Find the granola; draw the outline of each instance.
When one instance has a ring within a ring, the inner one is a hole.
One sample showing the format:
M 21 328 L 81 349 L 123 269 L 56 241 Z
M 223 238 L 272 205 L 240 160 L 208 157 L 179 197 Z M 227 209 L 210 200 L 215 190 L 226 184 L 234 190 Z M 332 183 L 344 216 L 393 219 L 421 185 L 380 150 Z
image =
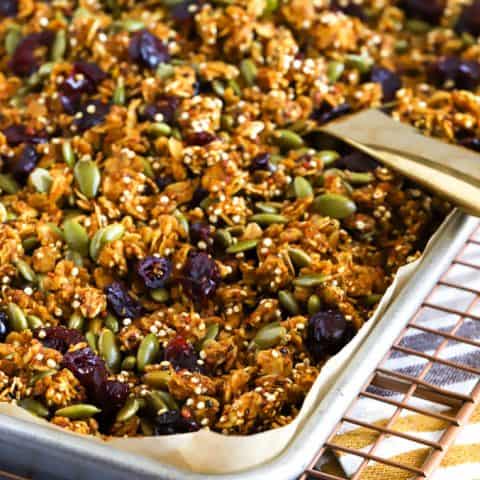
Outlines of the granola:
M 416 259 L 451 206 L 346 145 L 318 133 L 318 126 L 340 115 L 375 106 L 431 135 L 479 150 L 480 2 L 457 0 L 210 0 L 60 0 L 1 0 L 0 5 L 0 401 L 13 402 L 65 429 L 101 437 L 159 435 L 210 429 L 227 434 L 250 434 L 286 425 L 294 419 L 325 361 L 337 353 L 369 318 L 400 266 Z

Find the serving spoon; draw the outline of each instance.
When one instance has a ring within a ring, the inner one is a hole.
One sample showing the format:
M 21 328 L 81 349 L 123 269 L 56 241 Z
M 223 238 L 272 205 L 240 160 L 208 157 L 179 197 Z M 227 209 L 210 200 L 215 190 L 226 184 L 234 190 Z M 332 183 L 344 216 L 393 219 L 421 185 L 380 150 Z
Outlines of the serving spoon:
M 340 118 L 321 127 L 321 131 L 340 139 L 378 160 L 385 165 L 431 190 L 471 214 L 480 216 L 480 155 L 467 149 L 425 136 L 409 125 L 402 123 L 375 109 L 371 109 Z

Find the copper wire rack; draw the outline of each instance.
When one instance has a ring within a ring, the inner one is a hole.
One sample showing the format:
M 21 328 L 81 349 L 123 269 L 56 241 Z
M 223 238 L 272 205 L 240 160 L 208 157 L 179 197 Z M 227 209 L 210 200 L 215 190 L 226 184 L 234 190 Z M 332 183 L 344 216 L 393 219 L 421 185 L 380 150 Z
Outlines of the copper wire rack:
M 473 256 L 480 260 L 480 227 L 469 239 L 408 323 L 383 359 L 373 372 L 355 400 L 332 432 L 328 439 L 312 460 L 300 479 L 345 480 L 362 480 L 367 467 L 373 463 L 391 467 L 415 480 L 426 479 L 439 467 L 449 448 L 455 441 L 462 427 L 467 424 L 480 400 L 480 369 L 465 363 L 442 358 L 442 353 L 449 344 L 463 344 L 469 347 L 480 348 L 480 341 L 461 335 L 465 322 L 480 321 L 480 289 L 471 284 L 480 284 L 480 262 L 468 260 Z M 409 412 L 444 421 L 447 425 L 438 441 L 432 441 L 396 430 L 393 426 L 403 413 Z M 377 455 L 383 443 L 392 437 L 397 437 L 430 449 L 422 465 L 418 466 L 399 462 Z M 437 366 L 453 369 L 475 378 L 474 386 L 468 394 L 460 393 L 450 389 L 440 387 L 427 380 L 428 374 Z M 353 417 L 350 413 L 361 399 L 369 399 L 388 406 L 392 413 L 386 424 L 370 423 Z M 375 440 L 367 450 L 360 450 L 337 444 L 334 440 L 347 425 L 370 430 L 375 434 Z M 347 476 L 329 473 L 322 471 L 322 460 L 332 454 L 336 457 L 349 454 L 358 460 L 358 467 L 354 473 Z M 405 374 L 388 368 L 384 365 L 393 353 L 418 357 L 425 361 L 416 375 Z M 412 334 L 412 330 L 436 337 L 438 341 L 434 343 L 434 353 L 428 353 L 405 346 L 405 339 Z M 419 319 L 427 309 L 432 314 L 454 316 L 455 320 L 449 329 L 423 326 Z M 460 294 L 465 294 L 470 297 L 465 305 L 447 306 L 440 301 L 443 295 L 436 295 L 440 289 L 452 289 Z M 457 268 L 468 269 L 471 275 L 477 282 L 457 282 L 451 279 L 451 273 Z M 412 399 L 418 399 L 446 407 L 447 414 L 436 410 L 412 405 Z

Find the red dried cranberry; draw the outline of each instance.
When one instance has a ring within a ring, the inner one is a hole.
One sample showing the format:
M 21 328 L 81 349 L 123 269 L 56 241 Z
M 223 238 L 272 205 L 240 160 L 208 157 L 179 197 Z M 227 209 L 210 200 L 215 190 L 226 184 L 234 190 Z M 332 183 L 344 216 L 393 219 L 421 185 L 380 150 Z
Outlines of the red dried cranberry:
M 455 26 L 455 31 L 460 34 L 463 33 L 468 33 L 476 37 L 480 35 L 480 0 L 475 0 L 472 4 L 464 6 L 459 17 L 457 22 Z
M 171 184 L 175 181 L 173 177 L 170 175 L 161 175 L 155 178 L 155 182 L 158 187 L 160 191 L 163 191 L 167 186 Z
M 57 350 L 63 353 L 67 352 L 69 347 L 85 341 L 85 337 L 78 330 L 66 328 L 62 326 L 55 326 L 57 327 L 42 328 L 38 329 L 34 332 L 36 337 L 40 339 L 42 343 L 45 347 Z M 39 336 L 40 332 L 44 332 L 45 335 Z
M 139 65 L 146 68 L 155 69 L 159 64 L 168 62 L 170 58 L 167 45 L 162 41 L 146 30 L 141 30 L 132 34 L 129 47 L 129 53 L 130 59 Z
M 142 108 L 139 113 L 139 119 L 142 121 L 158 121 L 156 117 L 160 114 L 162 117 L 161 121 L 170 125 L 174 124 L 176 112 L 180 103 L 179 97 L 173 96 L 165 95 L 158 99 L 156 103 L 147 105 Z
M 0 3 L 0 16 L 7 17 L 15 17 L 18 13 L 18 0 L 1 0 Z
M 355 172 L 366 172 L 374 170 L 379 164 L 374 158 L 362 152 L 358 151 L 353 152 L 343 156 L 335 162 L 335 167 L 349 170 Z
M 120 317 L 127 318 L 132 318 L 132 319 L 140 317 L 143 313 L 143 308 L 141 304 L 131 297 L 125 287 L 119 282 L 115 282 L 105 288 L 105 292 L 107 297 L 108 306 Z
M 419 19 L 431 24 L 438 24 L 444 12 L 446 5 L 446 0 L 401 0 L 399 5 L 405 12 L 408 17 Z
M 101 390 L 102 386 L 107 380 L 108 375 L 106 366 L 104 361 L 93 352 L 89 347 L 65 353 L 62 363 L 62 367 L 69 369 L 86 389 L 90 396 L 97 390 Z
M 201 302 L 205 302 L 209 298 L 213 296 L 217 288 L 220 277 L 218 268 L 215 262 L 206 252 L 196 251 L 190 251 L 185 265 L 183 271 L 182 285 L 186 292 L 192 300 L 197 300 Z
M 271 165 L 270 164 L 270 154 L 268 153 L 263 153 L 256 155 L 252 160 L 250 166 L 250 171 L 263 170 L 270 170 Z
M 19 156 L 11 163 L 10 167 L 10 171 L 17 181 L 23 184 L 25 184 L 28 178 L 29 174 L 33 171 L 37 164 L 39 160 L 39 156 L 36 151 L 34 145 L 26 144 L 23 149 Z
M 155 435 L 159 436 L 194 432 L 199 430 L 200 428 L 199 424 L 192 418 L 186 418 L 177 410 L 169 410 L 157 416 L 154 421 Z
M 190 225 L 189 234 L 190 232 L 190 239 L 192 244 L 198 244 L 199 242 L 203 242 L 208 246 L 211 242 L 211 228 L 208 224 L 200 222 L 195 222 Z
M 163 257 L 148 256 L 137 263 L 136 270 L 138 275 L 143 282 L 146 288 L 154 289 L 164 287 L 171 275 L 172 267 L 170 260 Z
M 0 311 L 0 342 L 4 342 L 8 332 L 8 328 L 9 322 L 8 316 L 5 311 Z
M 349 322 L 347 322 L 343 314 L 338 309 L 328 309 L 314 314 L 309 320 L 305 344 L 312 357 L 318 362 L 323 360 L 329 355 L 333 355 L 337 353 L 353 338 L 354 332 L 353 328 Z
M 110 105 L 97 100 L 93 100 L 85 103 L 80 109 L 81 116 L 75 118 L 73 123 L 76 127 L 78 132 L 82 133 L 91 128 L 104 122 L 105 118 L 108 114 L 110 110 Z
M 202 131 L 200 132 L 195 132 L 190 134 L 186 137 L 186 141 L 188 145 L 204 146 L 212 142 L 218 138 L 213 133 L 206 131 Z
M 383 102 L 389 102 L 395 99 L 396 93 L 402 86 L 402 82 L 399 76 L 394 72 L 386 68 L 374 66 L 371 71 L 370 80 L 381 85 L 383 93 Z
M 38 144 L 47 142 L 47 136 L 45 132 L 36 132 L 32 129 L 23 125 L 16 124 L 8 127 L 3 130 L 3 132 L 6 138 L 7 142 L 10 146 L 17 146 L 22 143 Z
M 107 380 L 101 384 L 95 391 L 94 398 L 95 403 L 101 407 L 104 414 L 112 413 L 120 409 L 125 403 L 127 399 L 129 390 L 128 384 L 113 380 Z
M 344 103 L 334 107 L 328 104 L 324 103 L 321 107 L 314 110 L 311 117 L 315 120 L 320 124 L 324 124 L 328 122 L 338 118 L 351 112 L 352 108 L 350 104 Z
M 473 90 L 480 85 L 480 63 L 474 60 L 464 60 L 458 57 L 451 56 L 447 57 L 442 57 L 428 66 L 427 71 L 427 80 L 438 87 L 449 88 L 456 88 L 460 89 Z
M 331 4 L 332 10 L 337 11 L 341 11 L 347 15 L 358 18 L 362 20 L 366 20 L 366 15 L 362 5 L 360 5 L 353 0 L 347 0 L 349 1 L 341 0 L 333 0 Z
M 201 202 L 209 196 L 209 191 L 205 189 L 202 187 L 198 187 L 194 192 L 191 200 L 189 205 L 191 209 L 195 208 L 199 206 Z
M 9 66 L 13 73 L 19 76 L 27 76 L 33 73 L 39 67 L 39 63 L 36 57 L 36 51 L 41 47 L 49 47 L 53 40 L 54 36 L 51 31 L 46 30 L 38 33 L 33 33 L 26 36 L 21 40 L 13 53 L 9 63 Z
M 178 336 L 169 341 L 165 351 L 165 360 L 171 363 L 176 370 L 186 369 L 192 371 L 199 371 L 198 358 L 196 352 L 192 345 L 185 340 L 182 336 Z

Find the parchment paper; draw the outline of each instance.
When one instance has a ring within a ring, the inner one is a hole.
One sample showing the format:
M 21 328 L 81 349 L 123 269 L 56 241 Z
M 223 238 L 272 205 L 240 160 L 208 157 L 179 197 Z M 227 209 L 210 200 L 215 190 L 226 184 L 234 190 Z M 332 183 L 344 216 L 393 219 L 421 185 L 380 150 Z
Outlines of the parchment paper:
M 423 257 L 399 269 L 393 283 L 387 290 L 371 319 L 365 323 L 352 341 L 326 363 L 308 395 L 298 416 L 291 424 L 277 429 L 249 436 L 227 436 L 204 429 L 196 433 L 158 437 L 130 438 L 117 438 L 106 441 L 119 449 L 149 457 L 171 465 L 201 473 L 230 473 L 253 467 L 269 460 L 280 454 L 297 432 L 299 428 L 331 386 L 338 375 L 375 325 L 388 306 L 401 290 Z M 45 425 L 50 428 L 59 428 L 30 414 L 14 404 L 0 403 L 0 413 Z M 444 227 L 440 227 L 427 245 L 425 252 L 430 250 L 437 236 L 441 234 Z M 90 436 L 91 442 L 102 441 Z

